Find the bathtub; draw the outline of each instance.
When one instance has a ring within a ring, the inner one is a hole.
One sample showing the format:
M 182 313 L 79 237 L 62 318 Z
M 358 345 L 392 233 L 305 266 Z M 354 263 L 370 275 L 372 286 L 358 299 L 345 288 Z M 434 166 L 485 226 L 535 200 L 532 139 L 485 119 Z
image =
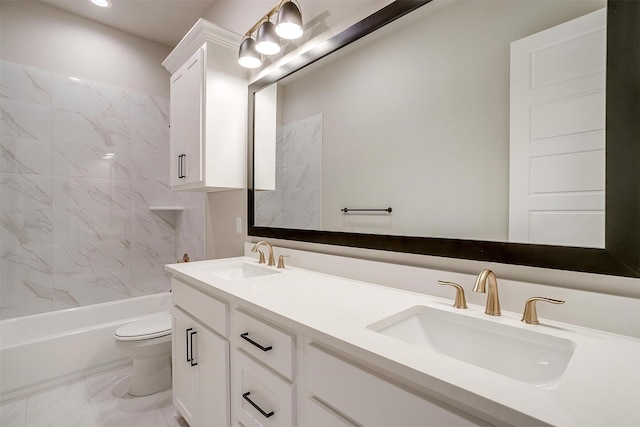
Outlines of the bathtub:
M 129 322 L 170 310 L 171 302 L 170 292 L 158 294 L 22 317 L 0 321 L 0 402 L 25 396 L 64 383 L 130 363 L 129 359 L 115 346 L 113 336 L 116 329 Z

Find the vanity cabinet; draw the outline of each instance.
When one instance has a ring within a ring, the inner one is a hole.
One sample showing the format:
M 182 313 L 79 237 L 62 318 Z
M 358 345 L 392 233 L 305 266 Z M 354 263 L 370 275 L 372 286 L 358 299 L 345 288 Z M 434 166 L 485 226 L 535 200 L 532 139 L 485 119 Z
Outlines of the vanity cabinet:
M 197 281 L 184 281 L 173 278 L 172 285 L 174 328 L 173 351 L 173 389 L 175 406 L 192 427 L 224 426 L 261 427 L 290 427 L 294 426 L 327 427 L 449 426 L 454 427 L 484 426 L 488 424 L 439 400 L 405 387 L 372 371 L 364 361 L 356 356 L 345 358 L 333 347 L 316 338 L 313 331 L 304 331 L 296 324 L 238 298 Z
M 245 71 L 238 67 L 236 62 L 238 36 L 201 18 L 165 60 L 163 64 L 171 74 L 170 81 L 170 182 L 174 191 L 219 191 L 246 187 L 246 136 L 247 84 Z
M 230 424 L 229 377 L 229 342 L 225 339 L 228 313 L 227 305 L 192 288 L 180 281 L 173 279 L 172 284 L 172 293 L 174 306 L 172 307 L 173 327 L 172 353 L 173 397 L 174 405 L 191 427 L 202 426 L 226 426 Z
M 264 321 L 241 309 L 232 310 L 231 323 L 231 337 L 234 349 L 232 353 L 232 379 L 231 396 L 233 417 L 245 426 L 295 426 L 295 388 L 294 384 L 295 374 L 295 339 L 291 334 Z
M 305 350 L 305 371 L 307 391 L 310 395 L 307 405 L 308 422 L 304 425 L 322 426 L 341 425 L 352 425 L 350 421 L 367 427 L 408 426 L 441 426 L 458 427 L 487 426 L 490 425 L 459 410 L 427 397 L 413 393 L 404 388 L 378 376 L 363 368 L 346 361 L 314 344 L 309 344 Z M 326 406 L 317 409 L 318 401 L 323 402 Z M 322 424 L 317 423 L 319 417 Z
M 229 384 L 228 380 L 229 364 L 228 358 L 229 346 L 228 342 L 209 330 L 200 323 L 190 317 L 179 309 L 174 306 L 173 311 L 173 326 L 174 336 L 172 353 L 173 369 L 173 394 L 174 406 L 183 416 L 190 426 L 222 426 L 229 425 L 230 415 L 228 397 Z

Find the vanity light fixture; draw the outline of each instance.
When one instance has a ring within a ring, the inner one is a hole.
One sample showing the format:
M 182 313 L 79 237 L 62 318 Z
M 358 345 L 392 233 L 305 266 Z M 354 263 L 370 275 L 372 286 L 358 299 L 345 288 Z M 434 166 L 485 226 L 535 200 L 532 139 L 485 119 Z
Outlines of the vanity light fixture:
M 292 2 L 290 1 L 282 4 L 278 12 L 276 29 L 276 33 L 281 37 L 288 40 L 292 40 L 300 38 L 303 33 L 302 17 L 299 8 Z
M 92 3 L 100 7 L 107 8 L 111 7 L 111 2 L 108 0 L 91 0 Z
M 254 39 L 249 36 L 244 38 L 240 46 L 239 50 L 239 54 L 238 63 L 242 66 L 246 68 L 256 68 L 260 66 L 262 62 L 260 54 L 256 49 L 256 43 Z
M 245 68 L 258 68 L 262 63 L 261 54 L 268 55 L 273 55 L 281 52 L 280 38 L 290 40 L 300 38 L 303 32 L 302 23 L 302 18 L 298 6 L 290 0 L 281 0 L 276 6 L 250 28 L 244 36 L 239 49 L 238 63 Z M 277 13 L 277 23 L 275 26 L 271 21 L 272 16 Z M 256 32 L 256 39 L 253 38 L 253 32 Z
M 267 20 L 268 21 L 263 22 L 258 29 L 256 39 L 256 50 L 261 53 L 267 55 L 273 55 L 279 53 L 281 49 L 274 24 Z

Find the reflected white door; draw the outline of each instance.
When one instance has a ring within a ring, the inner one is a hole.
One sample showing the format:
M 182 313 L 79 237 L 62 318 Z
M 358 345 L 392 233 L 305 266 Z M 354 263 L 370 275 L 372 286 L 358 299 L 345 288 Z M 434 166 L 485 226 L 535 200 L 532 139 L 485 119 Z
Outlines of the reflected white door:
M 592 13 L 511 43 L 510 170 L 509 241 L 586 247 L 604 247 L 605 181 L 605 80 L 606 58 L 606 8 Z

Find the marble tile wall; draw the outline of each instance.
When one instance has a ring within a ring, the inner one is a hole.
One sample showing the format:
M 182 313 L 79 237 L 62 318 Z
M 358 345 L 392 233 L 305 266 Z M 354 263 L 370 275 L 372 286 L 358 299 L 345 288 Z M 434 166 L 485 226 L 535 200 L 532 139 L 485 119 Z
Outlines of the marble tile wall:
M 256 192 L 256 224 L 261 226 L 280 227 L 303 229 L 322 229 L 322 115 L 318 114 L 277 128 L 276 149 L 276 190 Z
M 204 259 L 204 194 L 174 193 L 169 186 L 169 165 L 168 100 L 131 90 L 56 74 L 35 68 L 0 60 L 0 318 L 7 318 L 115 300 L 169 290 L 170 283 L 162 267 L 188 251 L 192 259 Z M 184 206 L 184 212 L 169 214 L 149 211 L 149 206 Z

